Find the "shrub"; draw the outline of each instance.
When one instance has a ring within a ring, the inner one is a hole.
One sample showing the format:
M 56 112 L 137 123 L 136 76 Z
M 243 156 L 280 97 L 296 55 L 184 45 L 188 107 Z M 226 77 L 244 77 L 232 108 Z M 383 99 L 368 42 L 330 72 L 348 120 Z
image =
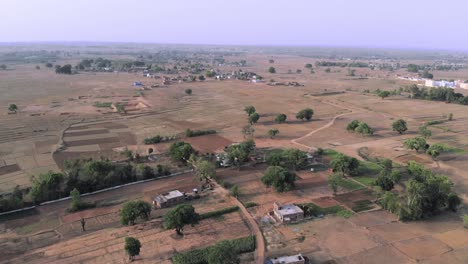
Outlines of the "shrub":
M 212 211 L 202 214 L 200 214 L 200 218 L 198 219 L 203 220 L 209 218 L 220 216 L 225 214 L 234 212 L 239 210 L 239 207 L 237 206 L 232 206 L 224 208 L 218 210 Z
M 249 208 L 257 206 L 258 204 L 254 202 L 248 201 L 250 202 L 246 202 L 244 206 L 246 207 L 244 208 Z
M 468 228 L 468 214 L 465 214 L 463 217 L 463 224 L 465 228 Z
M 185 131 L 186 138 L 187 137 L 195 137 L 204 135 L 213 134 L 217 133 L 216 130 L 192 130 L 188 128 Z

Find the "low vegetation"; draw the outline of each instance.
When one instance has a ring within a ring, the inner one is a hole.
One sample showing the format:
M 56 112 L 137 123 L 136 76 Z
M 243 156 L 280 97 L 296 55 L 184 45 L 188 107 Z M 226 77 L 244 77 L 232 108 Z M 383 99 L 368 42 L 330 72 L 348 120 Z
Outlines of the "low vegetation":
M 203 214 L 200 214 L 199 219 L 199 220 L 203 220 L 208 218 L 217 217 L 226 214 L 238 211 L 240 207 L 236 206 L 230 206 L 232 207 L 228 207 L 220 209 L 213 211 L 208 212 Z
M 195 137 L 204 135 L 213 134 L 217 133 L 216 130 L 192 130 L 188 128 L 185 131 L 185 136 L 188 137 Z
M 144 144 L 148 145 L 162 143 L 162 142 L 166 142 L 174 140 L 178 139 L 177 138 L 176 136 L 163 136 L 157 135 L 155 136 L 150 138 L 146 138 L 144 141 Z
M 350 132 L 354 132 L 363 135 L 373 135 L 374 131 L 367 123 L 358 120 L 354 120 L 351 122 L 347 124 L 346 130 Z

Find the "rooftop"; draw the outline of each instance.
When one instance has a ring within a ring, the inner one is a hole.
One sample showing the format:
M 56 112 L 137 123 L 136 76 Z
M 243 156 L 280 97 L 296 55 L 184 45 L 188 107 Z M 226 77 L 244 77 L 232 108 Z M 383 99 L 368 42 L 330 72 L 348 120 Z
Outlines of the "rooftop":
M 165 201 L 176 198 L 184 196 L 184 194 L 178 190 L 174 190 L 164 194 L 159 195 L 153 200 L 158 201 Z
M 287 204 L 279 206 L 277 210 L 279 214 L 284 215 L 289 215 L 294 214 L 303 213 L 303 210 L 299 207 L 297 205 L 291 204 Z
M 301 253 L 296 255 L 279 257 L 270 259 L 270 263 L 273 264 L 282 264 L 295 263 L 300 260 L 304 260 L 304 258 Z

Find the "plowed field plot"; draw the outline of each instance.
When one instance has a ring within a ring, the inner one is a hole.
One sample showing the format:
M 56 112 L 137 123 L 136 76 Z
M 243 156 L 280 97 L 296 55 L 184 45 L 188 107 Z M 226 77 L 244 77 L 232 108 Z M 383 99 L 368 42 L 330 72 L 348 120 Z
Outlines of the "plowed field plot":
M 16 164 L 12 164 L 14 165 L 9 165 L 1 166 L 0 169 L 0 175 L 4 175 L 9 173 L 13 173 L 14 172 L 19 171 L 21 170 L 19 166 Z
M 221 136 L 215 134 L 213 135 L 208 135 L 196 137 L 188 138 L 184 139 L 184 141 L 189 143 L 193 146 L 195 150 L 199 151 L 201 153 L 213 153 L 224 149 L 224 147 L 229 146 L 233 142 Z
M 69 137 L 78 136 L 91 135 L 100 134 L 104 134 L 109 133 L 109 130 L 107 129 L 98 129 L 94 130 L 90 130 L 80 131 L 74 132 L 75 130 L 71 130 L 72 132 L 68 132 L 64 134 Z

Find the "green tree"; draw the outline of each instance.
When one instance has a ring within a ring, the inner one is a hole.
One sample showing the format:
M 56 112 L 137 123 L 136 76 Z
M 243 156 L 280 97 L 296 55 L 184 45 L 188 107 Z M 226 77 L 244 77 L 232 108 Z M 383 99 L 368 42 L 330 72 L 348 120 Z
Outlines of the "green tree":
M 386 99 L 385 98 L 390 96 L 390 92 L 388 91 L 380 91 L 378 94 L 378 96 L 382 98 L 382 99 Z
M 354 131 L 362 135 L 372 135 L 374 132 L 372 128 L 368 126 L 368 124 L 364 122 L 359 122 L 358 126 L 356 127 Z
M 428 144 L 427 144 L 426 140 L 422 137 L 417 137 L 413 138 L 410 138 L 405 140 L 404 143 L 404 147 L 408 149 L 415 150 L 416 150 L 418 153 L 420 149 L 424 150 L 426 149 Z
M 249 159 L 250 154 L 255 150 L 255 143 L 253 140 L 249 139 L 249 140 L 243 142 L 239 144 L 229 146 L 226 150 L 228 160 L 233 163 L 237 165 L 239 165 L 243 162 L 247 162 Z
M 346 128 L 347 131 L 354 132 L 357 127 L 358 127 L 361 122 L 362 121 L 356 120 L 354 120 L 349 123 L 348 124 Z
M 230 241 L 222 241 L 217 243 L 212 247 L 210 248 L 208 253 L 207 260 L 208 264 L 239 264 L 240 260 L 238 255 L 233 246 L 232 246 Z
M 132 261 L 133 261 L 135 256 L 139 255 L 140 253 L 141 244 L 139 240 L 135 238 L 131 237 L 126 237 L 125 240 L 125 250 L 126 252 L 129 256 L 129 260 Z
M 192 93 L 192 89 L 185 89 L 185 93 L 188 95 L 191 95 Z
M 296 114 L 296 118 L 302 120 L 306 119 L 306 120 L 310 121 L 308 120 L 312 119 L 312 117 L 314 113 L 314 111 L 310 108 L 307 108 L 303 109 Z
M 151 211 L 151 206 L 149 203 L 142 201 L 129 201 L 124 204 L 120 212 L 121 222 L 124 225 L 134 225 L 136 220 L 139 218 L 146 221 L 149 219 Z
M 331 71 L 331 69 L 330 68 L 326 68 L 325 71 L 325 73 L 330 73 Z
M 397 131 L 400 134 L 402 134 L 409 129 L 407 127 L 407 122 L 405 120 L 401 119 L 400 119 L 396 121 L 392 124 L 393 131 Z
M 182 231 L 185 225 L 192 225 L 198 224 L 200 217 L 198 213 L 196 213 L 194 207 L 191 205 L 186 204 L 182 204 L 171 210 L 165 215 L 164 225 L 166 229 L 175 229 L 178 235 L 183 235 Z
M 169 151 L 171 158 L 175 161 L 181 162 L 185 164 L 186 164 L 191 154 L 195 152 L 191 145 L 188 143 L 181 141 L 180 142 L 176 142 L 171 145 L 169 149 Z
M 53 64 L 51 63 L 47 63 L 44 65 L 48 68 L 52 68 L 53 66 Z
M 278 192 L 286 192 L 292 190 L 295 186 L 294 182 L 296 181 L 296 174 L 288 171 L 280 166 L 269 166 L 261 180 L 267 187 L 272 187 Z
M 346 175 L 352 175 L 356 173 L 358 169 L 360 164 L 358 160 L 355 158 L 350 157 L 342 154 L 340 154 L 333 158 L 330 164 L 334 171 L 336 172 L 340 172 L 343 177 Z
M 375 183 L 376 185 L 381 187 L 383 191 L 389 191 L 393 189 L 394 185 L 394 183 L 389 174 L 384 170 L 382 170 L 382 171 L 378 177 L 377 178 Z
M 258 113 L 254 112 L 256 113 L 251 114 L 248 118 L 248 121 L 250 125 L 254 125 L 252 124 L 257 123 L 260 117 Z
M 255 130 L 253 126 L 251 125 L 247 125 L 243 127 L 241 133 L 242 131 L 242 133 L 245 139 L 246 135 L 247 136 L 253 137 Z
M 287 116 L 284 114 L 278 114 L 275 119 L 276 122 L 279 123 L 283 123 L 287 120 Z
M 271 67 L 268 68 L 268 72 L 272 74 L 275 74 L 276 73 L 276 69 L 275 68 L 271 66 Z
M 279 135 L 279 130 L 275 128 L 274 129 L 270 129 L 267 134 L 268 134 L 268 137 L 269 135 L 272 140 L 278 133 Z
M 422 74 L 421 75 L 422 78 L 431 79 L 435 78 L 434 77 L 432 73 L 428 73 L 430 72 L 428 70 L 424 70 Z
M 238 197 L 240 194 L 239 186 L 237 185 L 235 185 L 231 187 L 230 191 L 231 195 L 237 198 L 238 198 Z
M 313 67 L 312 64 L 308 63 L 309 64 L 305 64 L 305 68 L 310 69 Z
M 448 121 L 452 121 L 453 119 L 453 113 L 449 113 L 448 117 Z
M 10 104 L 8 108 L 9 111 L 12 112 L 17 112 L 18 108 L 16 104 Z
M 62 186 L 64 179 L 64 175 L 61 173 L 47 172 L 49 173 L 41 174 L 37 177 L 32 177 L 32 185 L 29 194 L 31 196 L 31 200 L 36 203 L 39 203 L 56 199 L 61 198 L 62 194 Z
M 453 210 L 451 211 L 455 212 L 457 211 L 459 206 L 461 205 L 462 201 L 460 197 L 454 192 L 450 192 L 452 193 L 449 193 L 447 203 L 448 209 Z
M 283 158 L 283 153 L 281 152 L 274 152 L 270 154 L 267 159 L 267 164 L 271 166 L 280 166 L 282 162 Z
M 332 189 L 334 196 L 337 193 L 339 184 L 342 179 L 342 177 L 341 175 L 337 173 L 334 173 L 328 176 L 328 183 L 329 187 Z
M 205 77 L 203 75 L 199 75 L 198 78 L 200 81 L 204 81 L 205 79 Z
M 287 149 L 283 150 L 282 157 L 286 167 L 290 169 L 296 170 L 297 168 L 301 168 L 305 166 L 307 162 L 307 157 L 306 153 L 298 149 L 290 148 L 291 149 Z
M 269 63 L 271 63 L 271 64 L 275 62 L 273 59 L 269 59 Z
M 433 144 L 427 149 L 426 153 L 431 156 L 431 157 L 434 161 L 443 151 L 444 153 L 445 147 L 443 145 L 439 144 Z
M 0 66 L 0 70 L 6 70 L 7 68 L 8 67 L 4 64 L 1 64 Z
M 194 168 L 196 176 L 199 181 L 203 181 L 207 182 L 211 179 L 214 179 L 216 176 L 216 169 L 215 165 L 211 162 L 207 160 L 201 158 L 192 163 L 192 164 Z
M 248 107 L 247 105 L 244 109 L 244 110 L 249 116 L 256 112 L 256 110 L 254 106 L 250 105 Z
M 74 212 L 75 211 L 79 210 L 81 204 L 80 193 L 75 187 L 70 193 L 71 201 L 70 211 Z
M 422 125 L 424 126 L 419 127 L 419 134 L 426 139 L 432 136 L 432 131 L 428 129 L 426 125 Z

